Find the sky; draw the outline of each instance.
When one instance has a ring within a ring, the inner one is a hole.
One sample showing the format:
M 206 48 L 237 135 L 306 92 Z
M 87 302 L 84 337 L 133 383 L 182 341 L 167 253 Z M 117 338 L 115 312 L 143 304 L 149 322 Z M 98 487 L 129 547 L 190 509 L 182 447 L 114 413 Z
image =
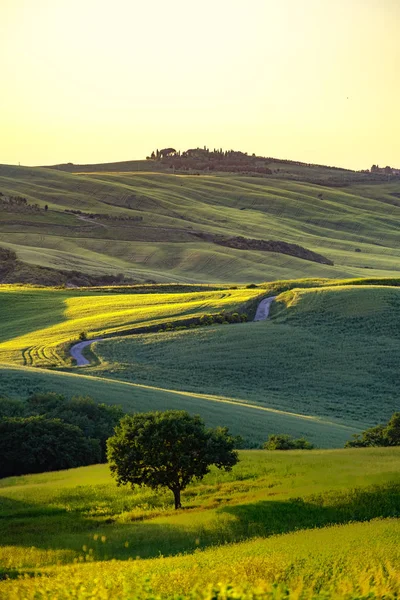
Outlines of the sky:
M 0 0 L 0 164 L 40 165 L 70 162 L 78 164 L 141 159 L 157 148 L 172 147 L 182 150 L 196 146 L 240 150 L 260 155 L 358 169 L 369 168 L 373 163 L 400 167 L 400 0 L 200 0 Z

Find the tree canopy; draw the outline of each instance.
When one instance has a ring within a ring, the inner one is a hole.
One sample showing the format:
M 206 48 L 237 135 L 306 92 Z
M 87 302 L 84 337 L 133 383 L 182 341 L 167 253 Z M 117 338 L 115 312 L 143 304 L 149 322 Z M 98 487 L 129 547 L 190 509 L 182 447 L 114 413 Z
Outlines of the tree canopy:
M 117 484 L 145 485 L 153 489 L 165 487 L 171 490 L 174 495 L 175 509 L 181 508 L 181 492 L 194 479 L 201 479 L 209 472 L 211 464 L 228 471 L 238 462 L 238 454 L 234 449 L 237 439 L 230 435 L 227 428 L 221 427 L 208 430 L 199 416 L 192 416 L 185 411 L 170 410 L 163 412 L 151 412 L 125 416 L 115 430 L 115 435 L 108 440 L 108 458 L 112 474 L 116 477 Z
M 263 449 L 270 450 L 285 450 L 300 449 L 309 450 L 314 449 L 314 445 L 304 438 L 300 438 L 296 439 L 289 435 L 283 434 L 270 434 L 267 441 L 263 446 Z
M 387 424 L 381 424 L 365 430 L 360 434 L 354 434 L 351 440 L 347 441 L 344 447 L 357 447 L 380 446 L 400 446 L 400 412 L 395 412 L 390 419 Z
M 32 395 L 24 401 L 0 397 L 0 431 L 3 438 L 1 442 L 1 452 L 2 464 L 0 468 L 0 477 L 81 466 L 106 461 L 106 441 L 114 432 L 114 428 L 124 414 L 121 407 L 96 403 L 92 398 L 79 396 L 69 399 L 57 393 L 47 392 Z
M 120 420 L 124 414 L 122 410 L 119 406 L 102 404 L 96 403 L 90 396 L 78 396 L 68 399 L 61 395 L 54 393 L 45 393 L 41 394 L 35 394 L 28 398 L 26 411 L 31 415 L 44 415 L 48 418 L 57 418 L 62 420 L 63 422 L 78 426 L 82 431 L 86 437 L 98 439 L 102 450 L 101 459 L 102 463 L 106 461 L 106 440 L 114 433 L 114 428 Z
M 85 437 L 80 428 L 63 422 L 59 419 L 48 419 L 42 416 L 32 416 L 30 417 L 5 417 L 0 420 L 0 477 L 5 477 L 33 473 L 71 468 L 100 462 L 101 452 L 99 440 Z

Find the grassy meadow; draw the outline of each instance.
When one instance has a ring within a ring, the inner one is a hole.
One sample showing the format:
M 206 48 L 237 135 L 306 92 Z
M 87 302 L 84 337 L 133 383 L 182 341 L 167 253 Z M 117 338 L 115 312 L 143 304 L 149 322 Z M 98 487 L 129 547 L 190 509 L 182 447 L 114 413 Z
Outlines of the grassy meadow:
M 205 313 L 238 310 L 245 307 L 246 302 L 253 300 L 264 291 L 249 289 L 198 292 L 178 294 L 161 293 L 135 294 L 133 289 L 128 293 L 117 293 L 113 294 L 90 290 L 76 291 L 22 287 L 18 286 L 0 286 L 0 318 L 3 323 L 0 335 L 0 362 L 31 366 L 54 367 L 66 365 L 64 345 L 78 341 L 80 332 L 86 332 L 89 338 L 93 338 L 108 334 L 123 333 L 140 326 L 152 326 L 189 317 L 198 317 Z
M 278 179 L 230 174 L 220 176 L 138 172 L 110 172 L 70 173 L 49 169 L 2 166 L 0 170 L 0 191 L 5 194 L 20 195 L 43 208 L 47 203 L 49 210 L 36 213 L 14 213 L 1 210 L 0 245 L 15 250 L 19 259 L 30 264 L 58 269 L 77 270 L 95 275 L 123 273 L 137 281 L 222 282 L 244 282 L 272 280 L 280 278 L 390 276 L 398 276 L 400 251 L 398 233 L 400 183 L 392 183 L 348 186 L 341 188 Z M 282 241 L 301 245 L 334 261 L 333 267 L 277 253 L 229 248 L 199 238 L 197 234 L 213 234 Z M 97 214 L 96 218 L 88 219 L 83 215 L 66 213 L 65 209 Z
M 327 598 L 335 597 L 360 598 L 369 593 L 368 598 L 394 598 L 400 584 L 396 565 L 399 559 L 397 516 L 400 510 L 400 453 L 396 447 L 303 452 L 241 451 L 239 462 L 229 474 L 213 469 L 202 482 L 191 484 L 183 494 L 184 509 L 175 513 L 170 493 L 155 493 L 145 489 L 117 488 L 106 465 L 5 479 L 0 482 L 0 529 L 1 535 L 0 562 L 3 573 L 15 578 L 0 583 L 0 598 L 167 598 L 190 597 L 211 598 L 208 587 L 229 584 L 246 592 L 221 592 L 221 598 Z M 14 577 L 26 574 L 20 581 Z
M 400 288 L 394 287 L 351 285 L 296 289 L 277 295 L 269 320 L 226 327 L 214 326 L 192 330 L 124 337 L 93 344 L 101 364 L 87 370 L 93 375 L 194 393 L 199 392 L 246 400 L 261 406 L 339 421 L 343 424 L 361 427 L 375 424 L 389 418 L 398 407 L 397 362 L 400 326 Z
M 174 409 L 185 409 L 201 415 L 210 426 L 227 425 L 233 433 L 242 435 L 247 447 L 259 446 L 272 433 L 286 433 L 297 437 L 304 436 L 321 448 L 342 447 L 351 435 L 385 420 L 398 408 L 396 369 L 400 306 L 400 289 L 395 280 L 306 280 L 274 282 L 255 289 L 226 289 L 177 292 L 163 286 L 107 288 L 75 290 L 2 286 L 0 290 L 0 314 L 3 320 L 0 348 L 0 378 L 2 394 L 25 399 L 29 394 L 42 391 L 53 391 L 71 396 L 88 395 L 100 402 L 120 404 L 126 412 Z M 248 310 L 250 317 L 259 301 L 265 294 L 278 295 L 267 321 L 213 326 L 159 333 L 126 335 L 137 327 L 159 324 L 222 310 Z M 93 365 L 83 369 L 69 366 L 68 347 L 85 330 L 90 338 L 110 334 L 116 336 L 94 344 L 89 352 Z

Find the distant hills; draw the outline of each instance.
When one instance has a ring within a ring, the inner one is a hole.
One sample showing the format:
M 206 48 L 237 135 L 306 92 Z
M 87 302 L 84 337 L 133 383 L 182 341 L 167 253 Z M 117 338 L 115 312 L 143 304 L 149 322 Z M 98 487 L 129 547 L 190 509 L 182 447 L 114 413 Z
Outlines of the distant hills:
M 49 168 L 34 168 L 0 165 L 0 248 L 15 253 L 0 270 L 0 282 L 41 283 L 47 285 L 96 285 L 115 283 L 171 282 L 182 283 L 250 283 L 285 278 L 312 277 L 397 277 L 400 270 L 400 237 L 398 233 L 400 210 L 400 178 L 379 173 L 363 173 L 287 161 L 268 163 L 272 173 L 213 171 L 209 169 L 177 169 L 175 161 L 197 161 L 196 165 L 214 164 L 214 154 L 206 149 L 184 157 L 172 154 L 141 161 L 96 165 L 68 165 Z M 248 163 L 260 164 L 259 158 L 240 153 L 217 154 L 216 162 L 235 161 L 243 167 Z
M 214 173 L 237 173 L 261 176 L 271 176 L 275 178 L 302 181 L 336 187 L 344 186 L 353 183 L 370 182 L 381 183 L 389 180 L 400 180 L 400 169 L 394 169 L 388 166 L 383 169 L 374 164 L 370 170 L 356 171 L 339 167 L 307 163 L 291 160 L 259 156 L 236 150 L 210 149 L 206 147 L 200 148 L 193 148 L 181 151 L 171 147 L 153 150 L 146 160 L 136 160 L 111 163 L 76 165 L 69 163 L 54 165 L 48 167 L 70 172 L 135 171 L 169 171 L 194 174 L 203 172 Z

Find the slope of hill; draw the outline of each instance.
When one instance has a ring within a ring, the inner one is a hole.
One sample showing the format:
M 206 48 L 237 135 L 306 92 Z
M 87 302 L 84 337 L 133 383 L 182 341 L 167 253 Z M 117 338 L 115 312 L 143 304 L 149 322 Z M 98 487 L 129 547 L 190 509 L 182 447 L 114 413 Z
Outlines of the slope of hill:
M 293 598 L 395 598 L 400 589 L 397 565 L 400 559 L 398 542 L 399 524 L 395 516 L 399 514 L 399 448 L 371 448 L 333 451 L 287 452 L 246 451 L 240 453 L 240 461 L 229 474 L 212 469 L 202 482 L 191 484 L 183 494 L 184 510 L 174 513 L 169 492 L 118 488 L 105 465 L 6 479 L 0 482 L 0 530 L 2 541 L 0 560 L 3 576 L 27 575 L 21 579 L 0 582 L 0 597 L 13 599 L 76 598 L 132 599 L 157 598 L 213 598 L 207 587 L 222 584 L 220 598 L 268 599 Z M 227 583 L 237 587 L 238 593 L 226 589 Z M 251 586 L 247 596 L 242 589 Z
M 62 394 L 68 397 L 88 395 L 98 402 L 121 405 L 125 412 L 146 412 L 150 410 L 186 410 L 193 414 L 200 414 L 209 427 L 228 426 L 234 434 L 243 436 L 245 447 L 258 447 L 265 441 L 269 434 L 285 432 L 295 437 L 305 436 L 318 447 L 339 448 L 355 433 L 360 433 L 362 428 L 359 423 L 347 424 L 336 419 L 294 413 L 289 411 L 272 409 L 252 403 L 246 400 L 240 400 L 222 395 L 213 395 L 198 393 L 190 393 L 136 384 L 109 378 L 53 371 L 38 368 L 18 367 L 0 364 L 0 374 L 1 394 L 13 398 L 25 398 L 34 393 L 53 392 Z
M 140 327 L 158 326 L 172 320 L 177 321 L 186 317 L 198 317 L 207 312 L 216 313 L 220 311 L 244 310 L 247 303 L 253 301 L 264 292 L 258 289 L 239 289 L 216 291 L 207 290 L 182 293 L 135 293 L 135 287 L 105 290 L 101 288 L 78 290 L 70 290 L 13 286 L 0 286 L 0 318 L 4 323 L 0 335 L 0 361 L 13 364 L 54 367 L 65 366 L 68 353 L 65 349 L 65 345 L 78 341 L 80 333 L 86 333 L 91 338 L 118 333 L 128 333 Z
M 54 269 L 73 270 L 98 276 L 123 274 L 133 281 L 232 282 L 264 281 L 280 278 L 366 276 L 392 276 L 398 274 L 400 253 L 398 229 L 400 209 L 400 183 L 370 184 L 334 188 L 276 178 L 254 177 L 234 174 L 218 176 L 202 175 L 198 176 L 151 172 L 111 172 L 71 173 L 48 169 L 2 166 L 0 170 L 0 192 L 7 196 L 23 196 L 32 204 L 38 204 L 39 210 L 16 210 L 1 201 L 0 246 L 16 251 L 19 259 L 25 263 Z M 283 243 L 302 247 L 303 252 L 290 255 L 282 253 Z M 308 250 L 321 256 L 333 265 L 306 260 Z M 221 246 L 219 240 L 235 240 L 240 237 L 242 241 L 239 247 Z M 277 243 L 276 252 L 266 251 L 270 242 Z
M 210 327 L 194 330 L 120 338 L 95 344 L 94 348 L 102 364 L 89 370 L 94 375 L 194 392 L 227 395 L 234 398 L 245 398 L 266 407 L 332 419 L 356 426 L 373 425 L 386 419 L 400 407 L 397 382 L 397 368 L 400 325 L 400 288 L 376 286 L 333 286 L 329 287 L 291 290 L 280 295 L 272 306 L 270 320 L 261 322 L 240 324 L 234 327 Z
M 256 288 L 210 290 L 192 286 L 152 286 L 66 290 L 4 286 L 0 290 L 0 313 L 3 323 L 0 343 L 1 361 L 8 364 L 0 368 L 3 394 L 21 397 L 38 390 L 59 391 L 68 395 L 87 394 L 100 401 L 121 403 L 127 411 L 186 407 L 193 413 L 199 412 L 211 425 L 229 425 L 234 432 L 244 436 L 247 444 L 259 444 L 271 433 L 288 433 L 295 436 L 304 435 L 321 447 L 341 447 L 352 433 L 383 421 L 399 408 L 397 384 L 397 353 L 400 309 L 400 288 L 383 284 L 384 280 L 350 280 L 346 281 L 300 280 L 275 282 Z M 246 310 L 250 314 L 264 295 L 277 295 L 268 321 L 219 325 L 175 331 L 140 333 L 143 327 L 164 328 L 167 323 L 223 310 Z M 94 366 L 85 367 L 84 376 L 37 369 L 12 369 L 11 365 L 66 367 L 71 364 L 67 350 L 84 330 L 90 337 L 113 336 L 92 345 L 91 357 L 96 359 Z

